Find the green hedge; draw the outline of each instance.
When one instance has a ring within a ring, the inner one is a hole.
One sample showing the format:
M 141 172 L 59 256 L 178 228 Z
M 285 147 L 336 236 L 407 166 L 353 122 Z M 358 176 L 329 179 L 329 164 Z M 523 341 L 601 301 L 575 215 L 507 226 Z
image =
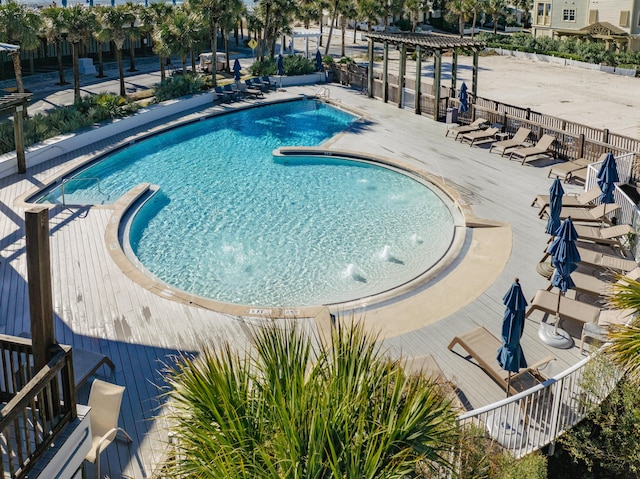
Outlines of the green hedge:
M 75 131 L 109 119 L 124 117 L 133 113 L 140 108 L 136 103 L 111 93 L 102 93 L 95 95 L 89 95 L 81 98 L 80 102 L 74 105 L 66 107 L 60 107 L 49 111 L 45 114 L 39 113 L 25 120 L 23 124 L 25 148 L 29 146 L 55 136 Z M 15 150 L 13 121 L 7 121 L 0 124 L 0 154 L 8 153 Z
M 309 74 L 315 72 L 315 62 L 300 55 L 291 55 L 289 56 L 284 56 L 283 59 L 284 74 L 289 76 Z M 272 59 L 268 58 L 261 61 L 254 62 L 249 68 L 250 73 L 255 76 L 270 75 L 277 75 L 277 67 L 276 58 Z

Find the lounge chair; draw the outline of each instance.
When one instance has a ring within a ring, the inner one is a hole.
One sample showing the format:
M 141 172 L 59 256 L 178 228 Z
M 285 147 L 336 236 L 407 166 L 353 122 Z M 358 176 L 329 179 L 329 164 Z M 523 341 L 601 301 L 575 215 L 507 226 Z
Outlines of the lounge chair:
M 232 99 L 237 100 L 239 99 L 241 92 L 240 92 L 235 84 L 227 84 L 223 86 L 223 91 L 227 93 L 231 96 Z
M 598 244 L 613 245 L 621 245 L 620 238 L 636 231 L 629 224 L 624 224 L 600 228 L 595 226 L 581 225 L 574 225 L 578 234 L 578 239 L 582 241 L 590 241 Z
M 218 86 L 216 86 L 214 90 L 216 94 L 223 102 L 227 102 L 232 100 L 233 99 L 233 95 L 231 93 L 224 91 L 222 87 Z
M 570 275 L 575 284 L 574 290 L 581 293 L 589 294 L 600 297 L 606 294 L 610 290 L 612 283 L 607 281 L 604 281 L 592 275 L 578 271 L 575 271 Z M 551 291 L 554 285 L 550 284 L 547 289 L 547 291 Z
M 579 195 L 563 195 L 562 202 L 563 207 L 579 207 L 588 208 L 596 206 L 592 202 L 596 200 L 601 194 L 601 189 L 595 187 Z M 550 195 L 538 195 L 532 202 L 531 206 L 538 204 L 540 207 L 539 215 L 541 218 L 548 213 L 547 207 L 549 206 L 550 199 Z
M 560 213 L 560 218 L 565 219 L 571 216 L 572 222 L 602 222 L 606 220 L 606 215 L 607 215 L 620 209 L 620 205 L 615 203 L 611 204 L 601 204 L 593 208 L 575 207 L 563 207 Z
M 559 317 L 561 321 L 567 319 L 581 323 L 592 323 L 597 324 L 601 309 L 596 306 L 563 296 L 560 302 Z M 558 294 L 547 290 L 538 290 L 535 296 L 531 301 L 525 316 L 527 318 L 535 311 L 542 311 L 543 313 L 555 316 L 558 305 Z
M 263 82 L 262 83 L 261 79 L 258 77 L 247 80 L 254 86 L 254 87 L 259 88 L 264 92 L 268 92 L 269 88 L 269 86 Z
M 582 263 L 599 268 L 609 270 L 614 270 L 622 272 L 628 272 L 633 270 L 638 267 L 638 265 L 635 260 L 623 257 L 613 254 L 604 253 L 584 246 L 578 246 L 578 251 L 580 255 Z
M 578 170 L 586 170 L 589 164 L 593 163 L 592 161 L 585 158 L 579 158 L 574 160 L 565 162 L 551 166 L 547 177 L 555 176 L 553 177 L 563 178 L 565 182 L 568 182 Z M 603 153 L 596 161 L 597 162 L 604 161 L 607 153 Z
M 492 127 L 485 130 L 474 131 L 467 133 L 461 135 L 461 144 L 465 141 L 469 141 L 471 147 L 477 142 L 488 141 L 495 140 L 495 135 L 501 131 L 500 128 Z
M 476 131 L 481 130 L 485 124 L 489 122 L 485 119 L 479 118 L 481 119 L 476 119 L 472 124 L 466 125 L 455 126 L 448 129 L 445 134 L 445 137 L 448 136 L 449 132 L 455 133 L 455 139 L 457 140 L 459 135 Z
M 509 381 L 509 373 L 501 368 L 496 358 L 498 349 L 503 343 L 483 327 L 478 327 L 470 331 L 454 338 L 448 346 L 449 351 L 458 345 L 468 353 L 471 358 L 475 359 L 480 367 L 497 383 L 505 390 L 509 382 L 509 394 L 516 394 L 541 382 L 546 378 L 539 372 L 541 368 L 556 359 L 550 356 L 516 373 L 512 373 Z
M 501 156 L 504 156 L 505 152 L 510 149 L 524 146 L 524 145 L 528 138 L 531 133 L 531 129 L 520 127 L 512 138 L 496 142 L 491 145 L 489 152 L 491 152 L 494 148 L 501 153 Z
M 246 79 L 245 82 L 246 87 L 245 90 L 250 94 L 256 97 L 264 97 L 262 87 L 256 84 L 250 79 Z
M 269 76 L 265 75 L 263 75 L 260 79 L 262 83 L 266 85 L 267 87 L 267 89 L 271 89 L 275 90 L 278 88 L 277 87 L 276 83 L 271 81 Z
M 551 148 L 555 140 L 554 136 L 545 133 L 534 146 L 528 147 L 518 148 L 511 150 L 509 158 L 510 160 L 514 158 L 514 156 L 518 159 L 522 159 L 522 165 L 531 158 L 537 157 L 541 155 L 548 155 L 552 154 Z

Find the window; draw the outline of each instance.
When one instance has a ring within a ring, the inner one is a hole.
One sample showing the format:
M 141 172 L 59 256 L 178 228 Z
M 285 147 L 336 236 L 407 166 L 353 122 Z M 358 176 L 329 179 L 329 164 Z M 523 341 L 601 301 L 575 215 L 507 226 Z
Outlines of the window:
M 592 24 L 597 22 L 597 15 L 598 11 L 596 10 L 590 10 L 589 13 L 589 24 Z
M 576 12 L 575 9 L 567 9 L 563 10 L 563 21 L 571 22 L 575 22 L 575 16 Z
M 539 16 L 543 16 L 544 14 L 544 4 L 542 3 L 538 3 L 537 6 L 537 15 Z
M 551 3 L 547 3 L 546 6 L 546 10 L 545 14 L 546 16 L 550 16 L 551 14 L 551 9 L 552 5 Z
M 628 24 L 630 13 L 629 11 L 621 11 L 620 13 L 620 17 L 619 26 L 623 27 L 627 27 L 629 25 Z

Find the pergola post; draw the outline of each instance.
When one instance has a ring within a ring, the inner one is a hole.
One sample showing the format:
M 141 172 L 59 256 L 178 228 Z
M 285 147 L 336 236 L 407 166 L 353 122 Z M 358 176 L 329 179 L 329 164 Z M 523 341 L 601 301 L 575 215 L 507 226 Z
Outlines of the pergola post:
M 420 45 L 417 45 L 415 50 L 416 54 L 416 66 L 415 93 L 415 97 L 414 110 L 417 115 L 421 114 L 420 100 L 421 90 L 421 68 L 422 70 L 421 61 L 421 49 Z
M 433 85 L 434 107 L 434 121 L 438 121 L 439 117 L 439 104 L 441 92 L 440 93 L 441 81 L 441 73 L 442 51 L 441 49 L 436 49 L 434 56 L 434 80 Z
M 451 84 L 450 97 L 455 97 L 457 89 L 457 68 L 458 54 L 457 49 L 453 49 L 452 54 L 452 63 L 451 80 Z
M 402 108 L 403 88 L 405 81 L 406 59 L 406 46 L 403 42 L 400 47 L 399 77 L 398 81 L 397 104 L 398 108 Z
M 472 86 L 471 90 L 473 97 L 474 104 L 477 96 L 478 71 L 478 51 L 474 49 L 473 53 L 473 57 L 472 80 Z
M 388 57 L 389 51 L 388 46 L 388 42 L 385 41 L 383 45 L 383 99 L 384 104 L 388 102 Z
M 18 105 L 14 107 L 14 138 L 16 150 L 18 173 L 23 174 L 27 172 L 26 163 L 26 158 L 24 146 L 23 125 L 23 117 L 24 105 Z
M 49 209 L 44 206 L 36 206 L 26 211 L 25 216 L 26 250 L 31 334 L 32 338 L 34 361 L 34 368 L 37 372 L 46 365 L 50 358 L 50 348 L 55 344 L 54 323 L 54 315 L 52 293 L 49 236 Z
M 374 59 L 374 42 L 372 39 L 368 39 L 368 48 L 369 66 L 367 71 L 368 79 L 368 94 L 369 98 L 373 98 L 373 81 Z

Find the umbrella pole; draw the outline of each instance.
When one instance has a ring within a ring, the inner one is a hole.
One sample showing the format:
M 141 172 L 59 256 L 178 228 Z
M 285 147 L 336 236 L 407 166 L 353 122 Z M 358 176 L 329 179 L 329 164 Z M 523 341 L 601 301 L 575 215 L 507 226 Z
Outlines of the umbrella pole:
M 559 313 L 561 297 L 562 297 L 562 291 L 559 291 L 556 311 L 556 315 L 554 327 L 554 336 L 558 336 L 558 327 L 560 319 Z
M 508 398 L 510 395 L 510 387 L 511 375 L 511 371 L 508 372 L 508 377 L 506 391 L 506 397 Z

